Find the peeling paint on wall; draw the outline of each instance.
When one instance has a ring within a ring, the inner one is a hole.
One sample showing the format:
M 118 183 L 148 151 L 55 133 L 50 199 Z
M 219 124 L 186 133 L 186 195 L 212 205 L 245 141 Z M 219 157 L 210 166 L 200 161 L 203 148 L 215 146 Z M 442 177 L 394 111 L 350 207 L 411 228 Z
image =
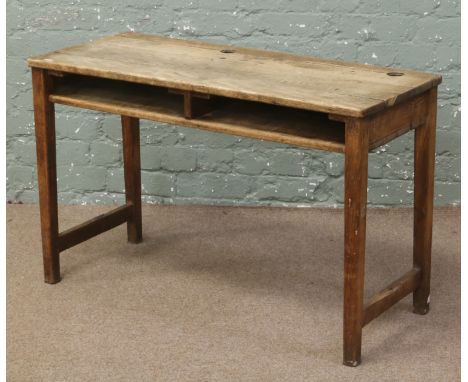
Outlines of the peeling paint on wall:
M 435 202 L 440 205 L 457 205 L 460 201 L 460 1 L 419 1 L 323 0 L 312 2 L 306 0 L 218 1 L 157 0 L 119 4 L 109 1 L 72 0 L 66 3 L 55 1 L 7 1 L 7 198 L 12 201 L 37 202 L 37 187 L 30 73 L 24 61 L 27 57 L 127 30 L 276 50 L 389 66 L 399 66 L 440 73 L 444 77 L 439 92 Z M 143 199 L 145 203 L 188 203 L 296 206 L 343 206 L 343 159 L 341 155 L 287 146 L 143 121 L 141 126 Z M 59 196 L 60 202 L 83 204 L 91 203 L 110 204 L 124 202 L 120 120 L 114 116 L 57 106 L 57 123 Z M 413 196 L 413 137 L 406 135 L 376 150 L 369 157 L 369 202 L 373 205 L 411 205 Z

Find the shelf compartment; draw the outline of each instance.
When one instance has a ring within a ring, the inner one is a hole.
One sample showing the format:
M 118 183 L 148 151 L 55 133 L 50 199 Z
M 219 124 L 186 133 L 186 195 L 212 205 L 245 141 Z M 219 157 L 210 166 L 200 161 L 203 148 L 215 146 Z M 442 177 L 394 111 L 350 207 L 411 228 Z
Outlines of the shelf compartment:
M 171 89 L 100 78 L 66 75 L 62 77 L 56 77 L 54 90 L 50 97 L 51 102 L 116 114 L 191 127 L 245 137 L 337 152 L 344 152 L 344 123 L 330 120 L 327 114 L 269 104 L 218 97 L 215 110 L 188 120 L 184 113 L 184 97 Z

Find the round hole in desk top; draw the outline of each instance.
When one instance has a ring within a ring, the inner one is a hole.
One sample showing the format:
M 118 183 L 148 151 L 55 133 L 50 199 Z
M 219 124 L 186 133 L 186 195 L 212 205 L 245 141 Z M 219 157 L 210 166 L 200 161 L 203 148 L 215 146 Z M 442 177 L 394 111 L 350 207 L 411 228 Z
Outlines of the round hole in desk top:
M 387 75 L 390 76 L 402 76 L 405 74 L 401 72 L 388 72 Z

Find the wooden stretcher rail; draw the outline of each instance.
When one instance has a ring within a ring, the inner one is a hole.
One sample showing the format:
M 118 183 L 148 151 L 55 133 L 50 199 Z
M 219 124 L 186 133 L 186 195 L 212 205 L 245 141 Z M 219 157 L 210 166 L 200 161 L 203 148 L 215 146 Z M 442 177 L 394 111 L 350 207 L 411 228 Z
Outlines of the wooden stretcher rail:
M 414 268 L 400 278 L 390 284 L 385 288 L 374 296 L 366 305 L 364 308 L 364 316 L 362 326 L 366 325 L 400 300 L 415 290 L 419 284 L 421 274 L 420 269 Z
M 59 251 L 63 251 L 115 227 L 126 222 L 131 214 L 132 206 L 131 202 L 126 204 L 104 214 L 102 214 L 67 230 L 59 234 L 58 243 Z

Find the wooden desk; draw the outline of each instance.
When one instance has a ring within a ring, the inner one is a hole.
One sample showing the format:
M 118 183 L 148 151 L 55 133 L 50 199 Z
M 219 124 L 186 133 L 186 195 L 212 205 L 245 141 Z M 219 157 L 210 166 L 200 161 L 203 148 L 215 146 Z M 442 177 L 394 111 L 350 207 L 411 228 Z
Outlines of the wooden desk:
M 28 59 L 28 63 L 32 68 L 39 190 L 45 281 L 52 284 L 60 281 L 59 253 L 71 247 L 122 223 L 127 223 L 128 241 L 138 244 L 142 239 L 139 120 L 146 119 L 230 134 L 343 153 L 345 158 L 344 312 L 344 365 L 356 366 L 360 363 L 362 328 L 372 320 L 409 293 L 413 293 L 414 313 L 427 314 L 429 305 L 437 89 L 441 76 L 406 70 L 400 70 L 251 49 L 233 47 L 133 33 L 124 33 Z M 63 232 L 58 229 L 54 107 L 55 103 L 112 113 L 121 115 L 123 140 L 126 204 L 110 212 Z M 363 296 L 368 164 L 368 152 L 411 130 L 415 132 L 414 240 L 413 265 L 406 274 L 385 288 L 365 304 Z

